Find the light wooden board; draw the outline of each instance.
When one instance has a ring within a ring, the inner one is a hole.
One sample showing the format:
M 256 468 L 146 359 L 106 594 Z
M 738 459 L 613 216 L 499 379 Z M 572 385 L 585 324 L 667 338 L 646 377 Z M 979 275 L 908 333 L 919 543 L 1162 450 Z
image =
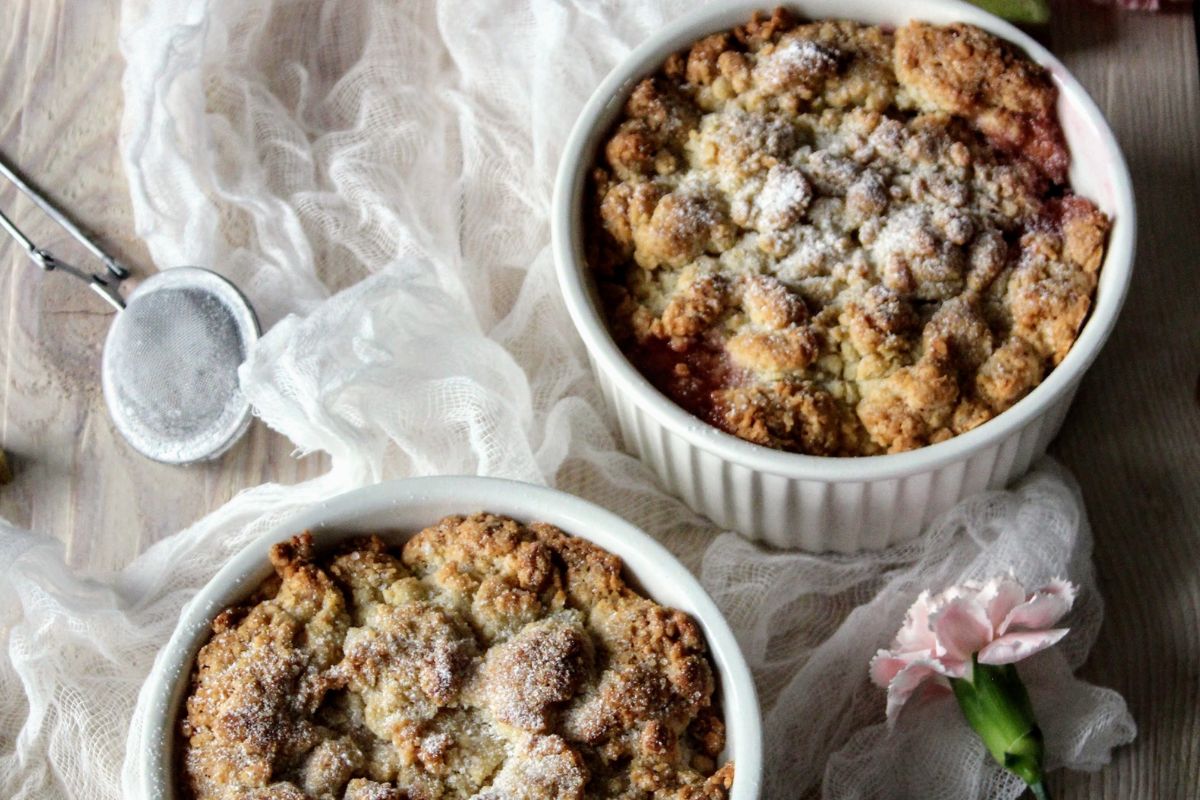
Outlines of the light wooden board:
M 1084 676 L 1095 682 L 1123 693 L 1140 728 L 1136 744 L 1119 752 L 1113 764 L 1095 776 L 1059 779 L 1072 798 L 1183 798 L 1200 796 L 1200 397 L 1197 393 L 1200 368 L 1200 93 L 1192 17 L 1186 13 L 1151 16 L 1120 14 L 1076 3 L 1058 5 L 1050 45 L 1092 94 L 1110 120 L 1125 153 L 1134 180 L 1139 219 L 1137 263 L 1129 297 L 1112 338 L 1083 383 L 1062 434 L 1051 449 L 1079 478 L 1096 537 L 1095 561 L 1107 606 L 1105 622 Z
M 1063 2 L 1045 38 L 1090 91 L 1111 120 L 1131 164 L 1139 207 L 1139 258 L 1130 298 L 1115 334 L 1084 383 L 1054 452 L 1079 476 L 1096 535 L 1096 564 L 1109 612 L 1085 676 L 1126 696 L 1140 727 L 1139 740 L 1096 775 L 1054 775 L 1058 798 L 1168 798 L 1193 796 L 1200 783 L 1200 247 L 1200 96 L 1192 20 L 1185 12 L 1158 16 L 1123 14 L 1081 2 Z M 0 515 L 37 532 L 63 537 L 72 565 L 102 571 L 124 565 L 145 547 L 217 508 L 239 490 L 266 481 L 294 483 L 326 469 L 323 458 L 294 459 L 290 443 L 257 422 L 244 440 L 214 464 L 185 470 L 150 463 L 130 451 L 109 424 L 99 389 L 98 362 L 109 313 L 101 301 L 62 275 L 41 275 L 9 242 L 0 242 L 0 437 L 17 477 L 0 491 Z M 114 252 L 144 272 L 153 268 L 135 234 L 117 148 L 123 64 L 116 47 L 118 0 L 6 0 L 0 18 L 0 150 L 33 176 Z M 83 252 L 9 187 L 0 187 L 0 206 L 40 242 L 67 258 L 85 261 Z
M 249 435 L 215 463 L 185 469 L 153 463 L 132 452 L 111 426 L 99 387 L 99 357 L 112 312 L 99 298 L 64 274 L 41 274 L 6 238 L 0 245 L 0 393 L 0 432 L 16 478 L 0 491 L 0 514 L 16 524 L 64 538 L 72 564 L 103 571 L 125 564 L 154 541 L 176 531 L 227 501 L 241 489 L 268 481 L 294 483 L 323 471 L 321 459 L 294 460 L 291 443 L 256 420 Z M 154 267 L 134 233 L 127 188 L 117 149 L 123 65 L 117 46 L 119 0 L 4 0 L 0 29 L 0 150 L 88 229 L 96 232 L 100 243 L 144 276 Z M 87 253 L 5 182 L 0 188 L 0 205 L 34 241 L 74 264 L 97 266 Z

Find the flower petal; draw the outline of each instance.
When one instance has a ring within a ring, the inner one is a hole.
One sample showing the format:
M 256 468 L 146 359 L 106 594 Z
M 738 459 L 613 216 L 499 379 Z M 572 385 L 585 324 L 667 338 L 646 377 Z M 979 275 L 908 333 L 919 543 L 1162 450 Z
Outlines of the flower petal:
M 1041 631 L 1011 633 L 1000 637 L 979 651 L 978 660 L 981 664 L 998 665 L 1015 663 L 1056 644 L 1069 632 L 1068 627 Z
M 938 658 L 927 652 L 903 652 L 880 649 L 872 659 L 869 666 L 869 671 L 872 681 L 885 689 L 899 672 L 911 664 L 916 663 L 927 664 L 940 674 L 950 677 L 962 677 L 966 670 L 965 663 L 953 660 Z
M 894 649 L 903 652 L 927 652 L 931 655 L 936 643 L 929 621 L 931 606 L 931 600 L 929 591 L 923 591 L 914 602 L 906 614 L 904 625 L 897 634 L 894 644 Z
M 976 598 L 984 587 L 982 583 L 972 580 L 967 580 L 960 584 L 951 585 L 935 596 L 930 603 L 934 612 L 954 600 L 962 598 Z
M 979 596 L 979 601 L 984 607 L 993 630 L 998 630 L 1011 611 L 1026 600 L 1026 592 L 1024 587 L 1011 573 L 1007 576 L 994 578 L 988 581 L 981 590 Z
M 912 661 L 893 654 L 891 651 L 880 649 L 870 661 L 869 672 L 872 682 L 885 689 L 899 672 Z
M 964 660 L 952 658 L 946 655 L 934 660 L 940 674 L 950 678 L 963 678 L 966 676 L 970 662 L 969 658 Z
M 1057 579 L 1031 595 L 1028 600 L 1012 609 L 997 629 L 998 634 L 1003 635 L 1013 629 L 1028 630 L 1037 630 L 1047 628 L 1060 620 L 1071 608 L 1077 593 L 1076 587 L 1069 582 Z
M 967 660 L 992 640 L 993 629 L 982 606 L 978 603 L 975 596 L 955 598 L 932 615 L 931 620 L 938 646 L 937 654 L 959 662 Z
M 920 659 L 909 663 L 895 675 L 888 685 L 887 716 L 889 726 L 893 724 L 900 710 L 910 697 L 926 681 L 932 679 L 944 682 L 939 670 L 939 666 L 934 660 Z

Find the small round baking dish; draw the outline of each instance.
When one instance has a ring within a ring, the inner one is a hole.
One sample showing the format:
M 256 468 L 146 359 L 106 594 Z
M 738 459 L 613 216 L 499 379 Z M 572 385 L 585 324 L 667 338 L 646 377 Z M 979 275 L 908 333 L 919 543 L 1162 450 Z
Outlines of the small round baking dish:
M 272 545 L 306 529 L 313 532 L 318 548 L 328 548 L 346 539 L 370 533 L 398 545 L 444 516 L 485 510 L 526 522 L 545 521 L 620 556 L 632 585 L 657 602 L 689 613 L 703 629 L 718 679 L 718 694 L 727 727 L 726 759 L 734 762 L 735 774 L 731 800 L 755 800 L 760 794 L 762 779 L 762 723 L 752 676 L 733 634 L 719 610 L 691 573 L 651 537 L 608 511 L 566 493 L 519 482 L 479 477 L 435 477 L 391 481 L 356 490 L 315 506 L 285 522 L 235 555 L 182 610 L 179 622 L 167 645 L 160 652 L 139 698 L 140 741 L 131 742 L 131 758 L 139 758 L 140 796 L 146 800 L 175 800 L 175 734 L 195 655 L 209 635 L 212 621 L 221 610 L 244 599 L 273 571 L 267 556 Z
M 636 83 L 659 68 L 667 57 L 711 33 L 729 29 L 777 4 L 735 0 L 701 9 L 676 20 L 634 50 L 602 82 L 583 109 L 565 145 L 556 182 L 551 221 L 557 272 L 567 308 L 583 341 L 605 399 L 617 419 L 627 447 L 653 468 L 664 485 L 694 509 L 719 524 L 776 547 L 847 553 L 886 547 L 915 537 L 929 521 L 970 494 L 1004 486 L 1027 471 L 1057 433 L 1084 373 L 1099 353 L 1117 319 L 1132 273 L 1136 223 L 1131 181 L 1115 137 L 1086 91 L 1046 49 L 1010 24 L 958 0 L 914 0 L 902 4 L 877 0 L 811 0 L 781 3 L 802 19 L 836 18 L 899 26 L 913 18 L 939 24 L 965 21 L 1014 43 L 1048 70 L 1059 90 L 1058 111 L 1072 155 L 1070 178 L 1076 192 L 1096 202 L 1113 222 L 1093 308 L 1070 353 L 1031 393 L 1008 410 L 966 434 L 910 452 L 858 458 L 819 457 L 773 450 L 744 441 L 705 424 L 660 393 L 626 358 L 611 337 L 585 261 L 581 206 L 587 174 L 598 148 Z

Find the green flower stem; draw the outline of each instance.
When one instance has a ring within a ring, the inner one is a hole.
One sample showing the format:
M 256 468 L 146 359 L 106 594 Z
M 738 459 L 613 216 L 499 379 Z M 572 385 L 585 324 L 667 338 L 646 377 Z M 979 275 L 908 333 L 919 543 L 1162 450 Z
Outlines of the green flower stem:
M 1044 24 L 1049 20 L 1050 10 L 1048 0 L 969 0 L 975 5 L 995 15 L 1019 24 Z
M 998 666 L 981 664 L 973 658 L 971 673 L 964 678 L 950 680 L 956 698 L 967 721 L 978 734 L 997 763 L 1014 773 L 1028 784 L 1038 800 L 1048 800 L 1043 777 L 1044 744 L 1042 735 L 1034 717 L 1028 695 L 1013 665 Z

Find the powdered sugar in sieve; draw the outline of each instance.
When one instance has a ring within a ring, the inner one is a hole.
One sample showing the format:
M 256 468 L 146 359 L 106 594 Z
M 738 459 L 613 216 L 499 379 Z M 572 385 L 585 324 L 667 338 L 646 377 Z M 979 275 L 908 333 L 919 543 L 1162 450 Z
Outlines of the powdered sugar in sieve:
M 114 424 L 135 450 L 155 460 L 180 465 L 218 457 L 245 432 L 251 418 L 250 406 L 239 389 L 237 370 L 261 332 L 250 302 L 229 282 L 213 272 L 195 267 L 179 267 L 159 272 L 140 285 L 125 301 L 120 292 L 120 283 L 130 274 L 0 157 L 0 174 L 33 201 L 37 206 L 105 264 L 105 272 L 93 273 L 63 261 L 35 243 L 0 210 L 0 227 L 12 237 L 35 265 L 45 272 L 62 272 L 82 281 L 118 311 L 105 343 L 102 366 L 102 387 Z
M 238 387 L 237 369 L 260 334 L 257 320 L 247 301 L 233 285 L 213 272 L 195 267 L 180 267 L 156 273 L 129 296 L 125 310 L 116 316 L 105 343 L 102 366 L 103 391 L 115 425 L 135 449 L 154 460 L 180 464 L 213 458 L 221 454 L 239 438 L 251 421 L 250 406 Z

